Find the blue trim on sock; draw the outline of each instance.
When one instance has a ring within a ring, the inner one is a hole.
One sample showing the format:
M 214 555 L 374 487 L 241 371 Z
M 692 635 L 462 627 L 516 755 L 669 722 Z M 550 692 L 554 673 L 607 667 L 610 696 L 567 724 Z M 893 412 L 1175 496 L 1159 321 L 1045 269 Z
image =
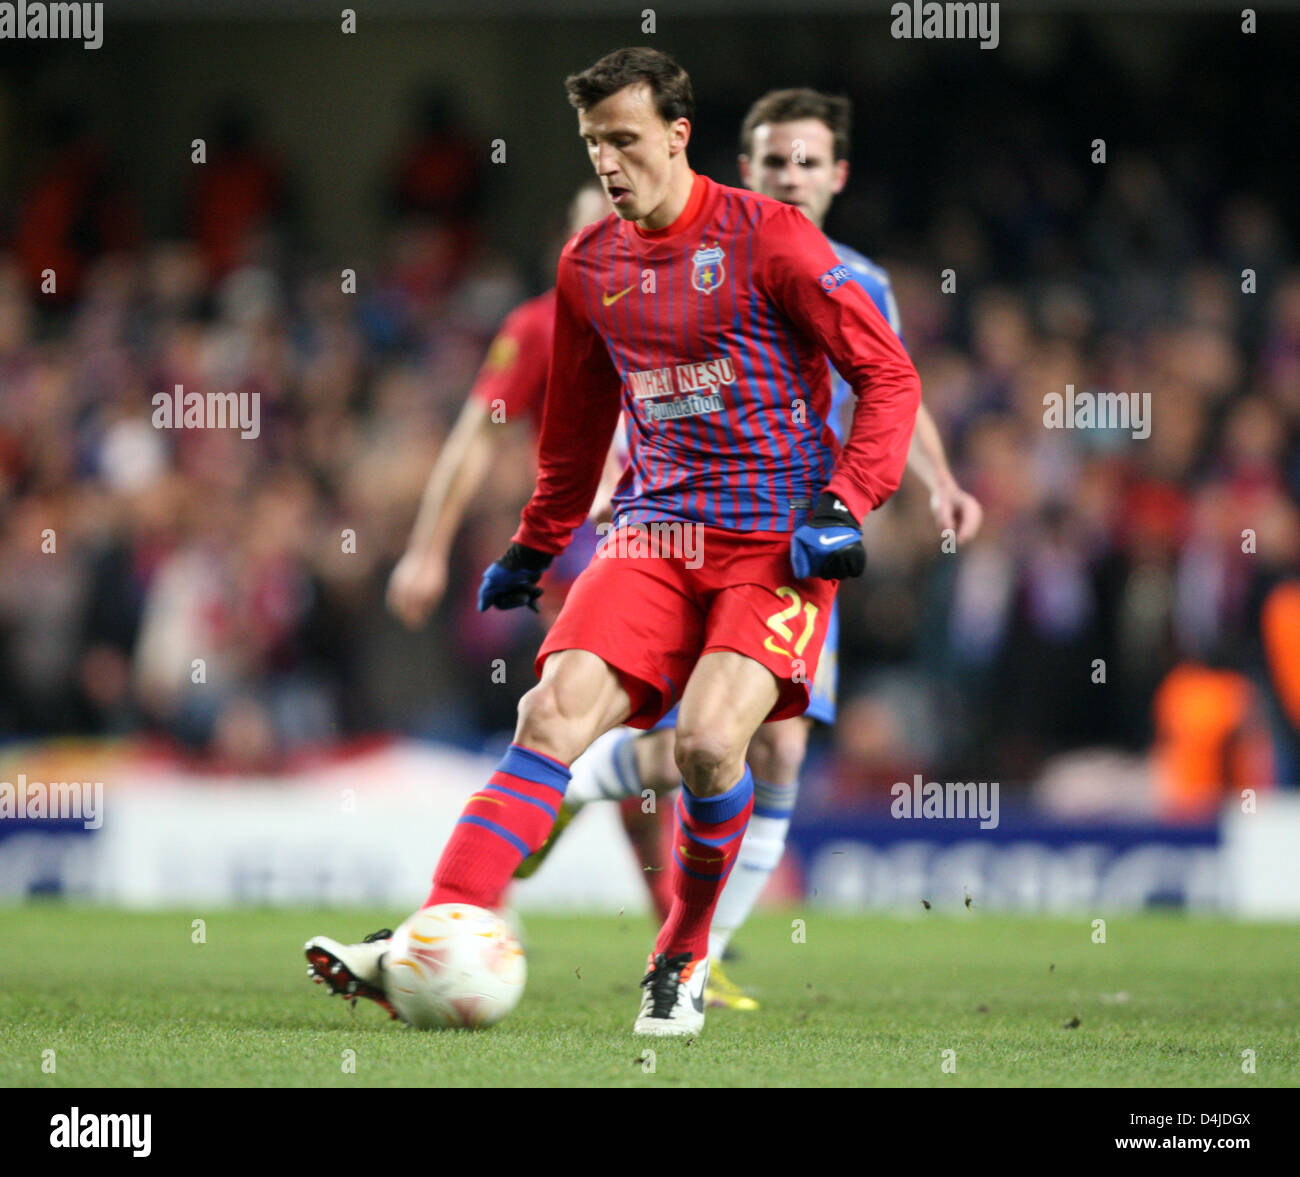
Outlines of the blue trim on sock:
M 752 815 L 769 818 L 778 818 L 787 819 L 791 818 L 795 808 L 779 809 L 763 805 L 761 805 L 756 801 L 753 808 Z
M 719 795 L 706 798 L 697 798 L 684 786 L 681 791 L 681 798 L 687 812 L 693 820 L 706 824 L 718 824 L 728 821 L 742 812 L 750 802 L 753 795 L 753 776 L 747 765 L 741 779 L 729 790 Z
M 793 812 L 797 802 L 799 788 L 797 780 L 789 786 L 778 785 L 755 777 L 754 790 L 756 809 L 761 806 L 765 809 L 787 809 Z
M 496 770 L 554 789 L 563 795 L 571 778 L 570 770 L 551 758 L 516 744 L 511 743 Z
M 680 832 L 683 837 L 710 847 L 717 848 L 725 846 L 739 838 L 744 836 L 746 829 L 739 829 L 724 837 L 712 838 L 700 835 L 693 830 L 687 827 L 678 813 L 678 821 L 681 828 Z
M 473 815 L 463 815 L 456 824 L 469 824 L 477 826 L 497 835 L 507 842 L 523 856 L 527 857 L 531 852 L 528 846 L 519 838 L 509 830 L 489 820 Z
M 554 819 L 558 816 L 557 809 L 539 799 L 495 783 L 485 786 L 484 791 L 490 790 L 497 791 L 540 808 L 547 813 Z

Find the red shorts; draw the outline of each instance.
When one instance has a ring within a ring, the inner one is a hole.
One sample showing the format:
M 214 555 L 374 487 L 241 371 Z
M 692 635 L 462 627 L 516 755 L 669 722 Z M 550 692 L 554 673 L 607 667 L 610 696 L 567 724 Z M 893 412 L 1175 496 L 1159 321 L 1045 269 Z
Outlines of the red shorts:
M 609 533 L 568 593 L 564 606 L 541 646 L 534 666 L 539 677 L 548 655 L 566 649 L 582 649 L 597 655 L 616 670 L 633 703 L 628 725 L 648 729 L 678 700 L 700 655 L 715 650 L 732 650 L 764 664 L 777 679 L 780 696 L 767 721 L 799 716 L 806 710 L 838 583 L 820 579 L 796 580 L 789 558 L 790 536 L 784 533 L 727 531 L 695 524 L 672 525 L 692 529 L 693 543 L 673 542 L 665 530 L 637 540 L 630 531 Z

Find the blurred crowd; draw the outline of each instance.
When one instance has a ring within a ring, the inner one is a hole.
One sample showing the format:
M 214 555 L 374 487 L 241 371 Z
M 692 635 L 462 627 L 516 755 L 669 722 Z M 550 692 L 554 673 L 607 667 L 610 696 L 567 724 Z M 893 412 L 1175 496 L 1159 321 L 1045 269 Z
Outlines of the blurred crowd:
M 933 228 L 923 262 L 890 265 L 911 350 L 960 479 L 986 508 L 983 534 L 958 556 L 942 552 L 919 487 L 906 482 L 893 506 L 870 524 L 868 580 L 844 589 L 845 719 L 840 726 L 840 774 L 850 792 L 868 775 L 880 785 L 910 779 L 918 764 L 970 779 L 1032 780 L 1055 755 L 1089 747 L 1158 752 L 1150 771 L 1115 783 L 1155 789 L 1157 811 L 1207 812 L 1211 782 L 1161 779 L 1200 740 L 1198 773 L 1221 788 L 1300 782 L 1294 753 L 1300 706 L 1281 666 L 1300 662 L 1300 637 L 1290 621 L 1266 634 L 1262 616 L 1275 589 L 1300 577 L 1300 274 L 1275 209 L 1244 195 L 1213 209 L 1204 234 L 1150 158 L 1135 158 L 1113 164 L 1095 199 L 1074 210 L 1045 184 L 1037 200 L 1010 183 L 975 187 L 1005 194 L 1028 224 L 1051 227 L 1038 243 L 1055 261 L 1049 268 L 1027 261 L 1021 282 L 988 271 L 1000 216 L 969 211 Z M 1149 395 L 1150 435 L 1123 428 L 1048 428 L 1044 397 L 1074 390 Z M 945 263 L 976 280 L 945 296 L 935 275 Z
M 502 316 L 533 290 L 526 277 L 546 262 L 495 253 L 481 224 L 481 154 L 443 106 L 429 102 L 384 187 L 384 247 L 353 294 L 295 243 L 293 179 L 277 153 L 236 110 L 219 120 L 201 183 L 188 192 L 185 232 L 151 239 L 95 141 L 71 123 L 50 131 L 48 162 L 14 204 L 0 259 L 0 731 L 8 738 L 76 733 L 145 734 L 210 764 L 263 769 L 371 732 L 398 730 L 480 746 L 510 727 L 541 631 L 531 613 L 479 615 L 472 604 L 480 570 L 500 553 L 532 484 L 529 435 L 513 433 L 460 538 L 451 592 L 428 627 L 413 636 L 383 610 L 384 583 L 405 542 L 422 486 Z M 1295 778 L 1293 701 L 1272 670 L 1261 618 L 1270 592 L 1300 575 L 1300 269 L 1279 209 L 1246 192 L 1192 203 L 1154 158 L 1131 152 L 1107 166 L 1010 160 L 971 175 L 970 190 L 906 236 L 890 240 L 888 160 L 871 174 L 879 239 L 854 237 L 851 202 L 827 228 L 890 269 L 911 351 L 959 479 L 985 506 L 983 533 L 961 552 L 945 552 L 922 489 L 911 481 L 868 525 L 869 574 L 842 590 L 841 720 L 814 769 L 814 797 L 848 803 L 921 772 L 929 779 L 1036 781 L 1058 757 L 1092 747 L 1137 754 L 1172 738 L 1188 706 L 1160 701 L 1190 675 L 1239 691 L 1210 775 L 1255 784 Z M 261 432 L 155 427 L 152 397 L 176 387 L 258 394 Z M 1117 429 L 1047 429 L 1043 397 L 1067 389 L 1149 395 L 1152 429 L 1144 440 Z

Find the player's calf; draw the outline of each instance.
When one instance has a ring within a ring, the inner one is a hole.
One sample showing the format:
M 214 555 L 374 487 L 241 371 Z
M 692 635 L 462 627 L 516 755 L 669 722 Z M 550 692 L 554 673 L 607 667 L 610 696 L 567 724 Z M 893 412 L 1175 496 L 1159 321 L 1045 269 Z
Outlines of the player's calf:
M 433 886 L 424 906 L 458 902 L 491 909 L 499 906 L 504 888 L 519 864 L 543 844 L 555 823 L 569 777 L 568 765 L 517 743 L 510 746 L 486 786 L 469 798 L 440 859 L 434 875 Z
M 521 699 L 515 740 L 485 787 L 470 798 L 440 858 L 425 906 L 456 902 L 492 909 L 499 906 L 504 888 L 520 863 L 543 845 L 554 824 L 571 775 L 569 764 L 603 731 L 620 723 L 630 711 L 630 701 L 612 667 L 584 649 L 569 649 L 547 658 L 541 682 Z
M 798 777 L 806 751 L 810 722 L 800 717 L 763 725 L 750 744 L 748 760 L 754 775 L 754 804 L 750 822 L 740 848 L 737 863 L 719 899 L 709 933 L 709 953 L 715 961 L 723 958 L 736 931 L 744 924 L 782 858 L 798 793 Z M 751 1008 L 742 1002 L 726 1001 L 731 1008 Z

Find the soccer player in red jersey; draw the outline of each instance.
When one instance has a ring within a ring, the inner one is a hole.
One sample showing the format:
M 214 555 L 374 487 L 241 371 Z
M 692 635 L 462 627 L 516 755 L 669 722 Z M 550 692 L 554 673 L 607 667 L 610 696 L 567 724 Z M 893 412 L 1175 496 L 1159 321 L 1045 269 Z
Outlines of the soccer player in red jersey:
M 755 807 L 735 865 L 719 900 L 709 936 L 710 974 L 705 996 L 707 1005 L 744 1011 L 757 1010 L 758 1001 L 729 979 L 720 961 L 734 933 L 743 925 L 783 854 L 811 729 L 816 721 L 831 726 L 836 718 L 837 626 L 831 620 L 808 710 L 803 715 L 760 725 L 746 755 L 754 779 Z M 744 186 L 799 208 L 818 228 L 848 179 L 852 108 L 848 99 L 807 89 L 770 90 L 754 103 L 742 124 L 739 169 Z M 629 807 L 639 807 L 645 790 L 661 796 L 676 790 L 681 782 L 673 756 L 675 712 L 668 713 L 651 731 L 633 734 L 620 728 L 597 740 L 574 767 L 572 780 L 550 840 L 515 871 L 518 878 L 534 873 L 565 826 L 586 803 L 620 799 L 626 827 Z M 907 466 L 925 486 L 936 525 L 960 546 L 974 537 L 982 522 L 980 502 L 960 487 L 949 466 L 938 427 L 923 403 L 918 412 Z M 848 245 L 829 243 L 901 338 L 901 322 L 887 273 Z M 854 396 L 844 380 L 832 371 L 831 427 L 841 440 Z M 597 512 L 609 501 L 624 465 L 615 460 L 608 465 L 597 496 Z M 658 859 L 641 857 L 643 867 L 659 867 Z M 640 854 L 647 849 L 645 838 L 634 843 Z
M 759 724 L 804 712 L 838 580 L 864 571 L 861 519 L 898 489 L 920 401 L 920 379 L 896 335 L 814 225 L 795 207 L 697 175 L 686 161 L 693 105 L 688 75 L 665 54 L 641 48 L 618 50 L 565 82 L 590 159 L 617 212 L 568 242 L 558 266 L 554 341 L 540 444 L 538 484 L 508 551 L 482 578 L 480 608 L 535 604 L 541 574 L 589 513 L 621 407 L 628 422 L 630 465 L 614 496 L 615 528 L 572 588 L 537 657 L 540 682 L 522 698 L 514 742 L 485 788 L 470 799 L 438 863 L 426 905 L 458 902 L 494 908 L 515 867 L 547 837 L 576 757 L 602 733 L 621 723 L 647 728 L 680 699 L 675 755 L 685 784 L 676 806 L 671 875 L 674 902 L 654 944 L 634 1032 L 652 1035 L 694 1035 L 703 1027 L 709 921 L 745 830 L 754 798 L 744 751 Z M 841 450 L 830 428 L 829 355 L 858 397 L 847 442 Z

